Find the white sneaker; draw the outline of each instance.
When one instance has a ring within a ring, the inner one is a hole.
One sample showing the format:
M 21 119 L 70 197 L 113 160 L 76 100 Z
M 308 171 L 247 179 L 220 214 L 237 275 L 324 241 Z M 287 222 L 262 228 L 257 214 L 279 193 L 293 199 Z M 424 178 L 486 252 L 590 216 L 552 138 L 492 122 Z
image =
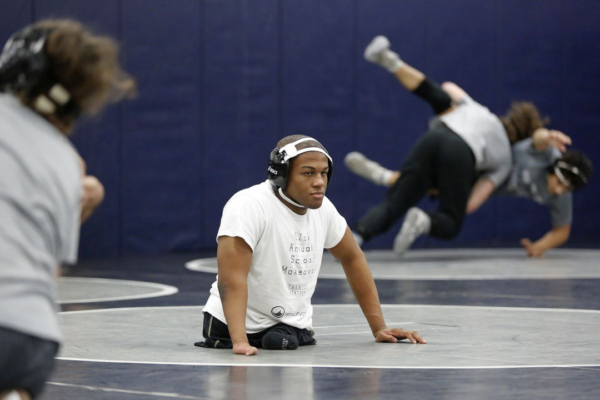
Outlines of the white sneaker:
M 402 66 L 403 62 L 399 58 L 398 54 L 390 50 L 390 41 L 384 36 L 376 36 L 366 48 L 364 52 L 364 58 L 368 61 L 380 65 L 392 73 L 393 73 Z
M 417 238 L 423 234 L 428 234 L 431 226 L 431 219 L 425 212 L 418 208 L 414 207 L 409 209 L 407 213 L 403 224 L 400 231 L 394 241 L 394 251 L 401 257 Z
M 382 52 L 390 49 L 390 43 L 387 37 L 379 35 L 375 37 L 369 44 L 366 48 L 364 52 L 364 56 L 366 60 L 370 62 L 377 63 L 381 53 Z
M 377 185 L 384 186 L 388 186 L 388 181 L 393 172 L 382 166 L 378 163 L 369 159 L 359 152 L 352 152 L 345 155 L 344 162 L 348 169 L 357 175 L 364 178 Z

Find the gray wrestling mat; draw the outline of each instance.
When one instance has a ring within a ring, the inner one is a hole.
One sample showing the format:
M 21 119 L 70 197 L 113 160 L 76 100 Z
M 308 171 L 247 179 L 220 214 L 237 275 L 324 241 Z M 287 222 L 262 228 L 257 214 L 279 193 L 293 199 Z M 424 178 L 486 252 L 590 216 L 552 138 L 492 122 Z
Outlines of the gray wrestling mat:
M 110 279 L 61 277 L 58 281 L 57 294 L 59 304 L 86 303 L 125 300 L 148 298 L 171 295 L 177 293 L 178 289 L 172 286 L 147 282 Z
M 415 345 L 409 343 L 387 344 L 375 343 L 367 324 L 357 305 L 316 305 L 314 315 L 314 326 L 318 342 L 316 346 L 302 347 L 295 351 L 274 351 L 260 350 L 257 357 L 236 356 L 229 350 L 209 349 L 194 347 L 193 343 L 202 339 L 202 307 L 129 308 L 66 312 L 60 313 L 65 339 L 58 359 L 102 362 L 195 365 L 284 366 L 420 369 L 572 367 L 600 366 L 600 336 L 597 332 L 600 322 L 600 311 L 589 310 L 513 308 L 456 306 L 394 305 L 382 306 L 388 325 L 419 331 L 429 344 Z
M 391 251 L 364 251 L 374 278 L 388 280 L 495 280 L 518 279 L 575 279 L 600 278 L 600 250 L 585 250 L 561 249 L 550 251 L 542 259 L 532 259 L 527 257 L 523 249 L 451 249 L 449 250 L 418 250 L 410 251 L 403 257 L 398 257 Z M 329 253 L 325 252 L 319 278 L 346 279 L 341 266 Z M 185 268 L 195 271 L 217 274 L 216 257 L 189 261 Z

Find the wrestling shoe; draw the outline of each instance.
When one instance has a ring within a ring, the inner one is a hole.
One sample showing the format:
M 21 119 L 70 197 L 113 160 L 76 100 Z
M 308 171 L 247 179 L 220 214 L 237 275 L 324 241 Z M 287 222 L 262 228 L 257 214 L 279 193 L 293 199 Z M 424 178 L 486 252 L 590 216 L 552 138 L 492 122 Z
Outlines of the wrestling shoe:
M 366 48 L 364 52 L 364 58 L 368 61 L 379 65 L 386 69 L 390 72 L 393 73 L 401 67 L 403 63 L 399 57 L 398 54 L 390 50 L 390 41 L 384 36 L 376 36 Z
M 357 175 L 377 185 L 384 186 L 388 186 L 388 181 L 393 173 L 393 172 L 382 166 L 378 163 L 367 158 L 362 153 L 356 152 L 352 152 L 345 155 L 344 162 L 348 169 Z
M 431 219 L 425 212 L 418 208 L 414 207 L 409 209 L 406 216 L 400 231 L 394 241 L 394 251 L 401 257 L 418 237 L 429 232 L 431 225 Z

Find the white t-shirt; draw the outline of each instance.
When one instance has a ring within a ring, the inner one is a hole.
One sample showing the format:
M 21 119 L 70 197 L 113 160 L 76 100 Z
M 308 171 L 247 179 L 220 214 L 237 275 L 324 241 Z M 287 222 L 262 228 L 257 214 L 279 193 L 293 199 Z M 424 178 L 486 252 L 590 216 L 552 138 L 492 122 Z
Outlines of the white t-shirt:
M 246 333 L 260 332 L 281 322 L 302 329 L 312 330 L 312 311 L 311 298 L 315 289 L 323 255 L 323 250 L 335 247 L 341 240 L 347 228 L 346 222 L 333 205 L 325 196 L 322 206 L 315 210 L 309 209 L 305 215 L 299 215 L 293 212 L 276 197 L 269 180 L 236 193 L 225 206 L 217 238 L 224 236 L 241 238 L 254 250 L 248 278 L 248 304 L 246 314 Z M 210 298 L 203 310 L 221 321 L 226 322 L 216 281 L 212 285 Z
M 491 180 L 496 188 L 502 184 L 510 173 L 512 165 L 511 149 L 509 139 L 499 118 L 487 108 L 465 95 L 455 110 L 439 118 L 454 132 L 460 136 L 469 146 L 473 152 L 476 160 L 476 167 L 478 171 L 483 172 L 482 176 Z
M 0 94 L 0 326 L 38 337 L 59 342 L 61 337 L 56 308 L 55 279 L 59 263 L 76 263 L 79 238 L 79 219 L 82 189 L 80 168 L 75 152 L 67 138 L 46 120 L 9 94 Z

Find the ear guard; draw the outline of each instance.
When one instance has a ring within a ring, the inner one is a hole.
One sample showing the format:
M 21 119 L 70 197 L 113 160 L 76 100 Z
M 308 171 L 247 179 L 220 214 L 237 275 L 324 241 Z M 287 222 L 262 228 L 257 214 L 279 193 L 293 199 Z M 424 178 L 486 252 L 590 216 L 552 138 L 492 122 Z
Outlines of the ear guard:
M 37 28 L 29 26 L 13 34 L 7 42 L 0 57 L 0 91 L 25 93 L 30 99 L 35 99 L 32 106 L 39 112 L 46 115 L 54 114 L 58 116 L 71 115 L 75 116 L 79 113 L 79 109 L 73 100 L 71 95 L 51 74 L 50 65 L 45 52 L 45 45 L 51 29 Z
M 552 168 L 552 170 L 562 184 L 568 188 L 575 190 L 581 189 L 587 185 L 588 181 L 587 177 L 575 166 L 569 164 L 561 160 L 557 160 Z
M 27 27 L 12 35 L 7 42 L 0 57 L 0 87 L 4 90 L 19 92 L 29 92 L 46 80 L 49 74 L 49 65 L 44 50 L 45 45 L 49 31 L 45 29 L 37 28 Z
M 301 154 L 312 151 L 316 151 L 325 155 L 328 159 L 329 169 L 327 174 L 328 178 L 328 185 L 331 180 L 333 167 L 332 159 L 326 151 L 318 147 L 309 147 L 298 150 L 296 147 L 297 144 L 308 141 L 316 141 L 314 138 L 306 137 L 286 145 L 281 148 L 282 149 L 276 148 L 271 152 L 267 170 L 268 179 L 270 180 L 272 184 L 284 190 L 286 189 L 290 170 L 289 160 Z

